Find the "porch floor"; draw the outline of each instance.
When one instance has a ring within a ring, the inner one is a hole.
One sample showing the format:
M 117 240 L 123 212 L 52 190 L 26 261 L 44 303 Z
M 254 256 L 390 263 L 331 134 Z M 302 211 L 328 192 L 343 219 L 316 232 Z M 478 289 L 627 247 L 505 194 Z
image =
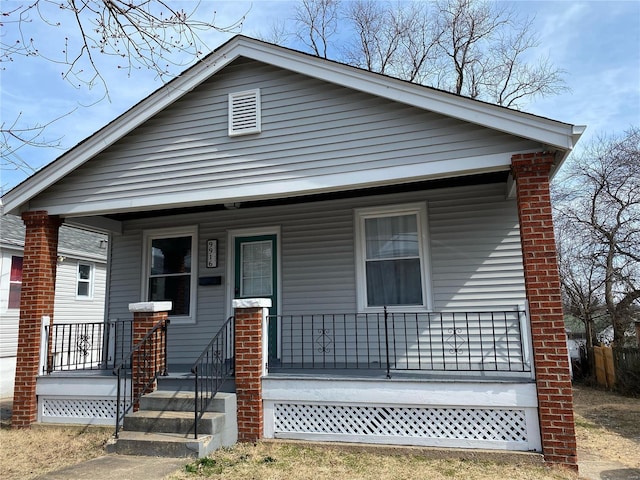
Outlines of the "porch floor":
M 266 377 L 294 379 L 292 378 L 309 379 L 313 378 L 328 379 L 332 378 L 341 379 L 350 379 L 400 381 L 409 381 L 468 382 L 506 382 L 527 383 L 535 381 L 529 372 L 484 371 L 472 372 L 446 371 L 422 371 L 390 370 L 390 378 L 387 378 L 386 370 L 368 369 L 316 369 L 285 369 L 271 368 Z

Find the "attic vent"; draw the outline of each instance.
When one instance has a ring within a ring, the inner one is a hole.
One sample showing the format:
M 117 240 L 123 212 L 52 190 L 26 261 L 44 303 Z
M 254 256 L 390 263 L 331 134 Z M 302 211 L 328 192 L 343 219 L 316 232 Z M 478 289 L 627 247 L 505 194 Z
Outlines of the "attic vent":
M 229 136 L 233 136 L 260 133 L 261 129 L 260 102 L 260 89 L 246 91 L 229 94 Z

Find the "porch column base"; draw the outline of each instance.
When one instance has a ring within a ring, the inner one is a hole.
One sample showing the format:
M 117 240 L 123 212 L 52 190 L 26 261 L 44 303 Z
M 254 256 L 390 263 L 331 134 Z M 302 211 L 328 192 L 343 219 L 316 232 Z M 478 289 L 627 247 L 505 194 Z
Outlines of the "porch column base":
M 235 316 L 235 376 L 237 404 L 238 440 L 242 442 L 255 442 L 263 437 L 264 427 L 264 417 L 262 393 L 262 377 L 265 371 L 265 349 L 263 331 L 271 301 L 267 299 L 239 299 L 233 301 Z
M 155 391 L 157 387 L 156 381 L 147 387 L 148 380 L 155 376 L 157 372 L 166 372 L 166 331 L 159 335 L 154 335 L 149 346 L 133 355 L 132 361 L 133 381 L 132 387 L 133 399 L 141 395 Z M 133 313 L 133 326 L 132 339 L 134 348 L 148 335 L 159 322 L 168 323 L 168 313 L 172 307 L 172 302 L 143 302 L 129 304 L 129 311 Z M 134 412 L 138 410 L 138 404 L 133 407 Z

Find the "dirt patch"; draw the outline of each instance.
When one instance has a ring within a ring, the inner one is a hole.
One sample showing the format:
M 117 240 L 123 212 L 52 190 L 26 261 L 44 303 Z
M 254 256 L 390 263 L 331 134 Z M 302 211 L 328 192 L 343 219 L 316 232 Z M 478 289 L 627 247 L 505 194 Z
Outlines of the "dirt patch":
M 622 396 L 614 393 L 583 386 L 574 386 L 574 407 L 577 439 L 579 448 L 590 454 L 609 460 L 619 462 L 631 468 L 640 468 L 640 403 L 640 399 Z

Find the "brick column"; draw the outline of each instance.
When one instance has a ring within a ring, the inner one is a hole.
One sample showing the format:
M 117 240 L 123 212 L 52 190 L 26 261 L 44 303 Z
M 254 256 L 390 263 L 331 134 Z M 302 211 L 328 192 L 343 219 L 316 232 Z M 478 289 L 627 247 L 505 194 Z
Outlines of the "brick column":
M 132 360 L 132 372 L 134 372 L 132 390 L 134 399 L 143 394 L 155 391 L 157 384 L 156 380 L 143 391 L 149 381 L 159 372 L 166 372 L 166 358 L 165 343 L 166 331 L 160 330 L 150 338 L 148 343 L 134 354 Z M 160 321 L 168 324 L 168 313 L 172 308 L 172 302 L 168 301 L 160 302 L 144 302 L 129 304 L 129 311 L 133 313 L 132 339 L 134 349 Z M 139 405 L 135 404 L 133 410 L 137 411 Z
M 238 440 L 242 442 L 254 442 L 263 437 L 264 425 L 264 420 L 261 379 L 265 372 L 265 360 L 264 356 L 266 336 L 263 336 L 263 330 L 271 303 L 271 299 L 240 299 L 232 301 L 235 314 L 235 376 L 237 403 Z
M 27 428 L 37 420 L 36 378 L 39 373 L 41 338 L 41 317 L 48 316 L 53 320 L 57 258 L 58 231 L 62 221 L 56 216 L 49 216 L 46 211 L 23 212 L 22 218 L 26 226 L 23 263 L 19 326 L 12 420 L 12 428 Z
M 577 456 L 573 412 L 573 398 L 561 296 L 549 187 L 549 175 L 554 159 L 553 153 L 519 154 L 512 157 L 512 173 L 516 181 L 518 209 L 524 268 L 526 292 L 529 308 L 541 432 L 543 454 L 547 462 L 561 465 L 577 470 Z

